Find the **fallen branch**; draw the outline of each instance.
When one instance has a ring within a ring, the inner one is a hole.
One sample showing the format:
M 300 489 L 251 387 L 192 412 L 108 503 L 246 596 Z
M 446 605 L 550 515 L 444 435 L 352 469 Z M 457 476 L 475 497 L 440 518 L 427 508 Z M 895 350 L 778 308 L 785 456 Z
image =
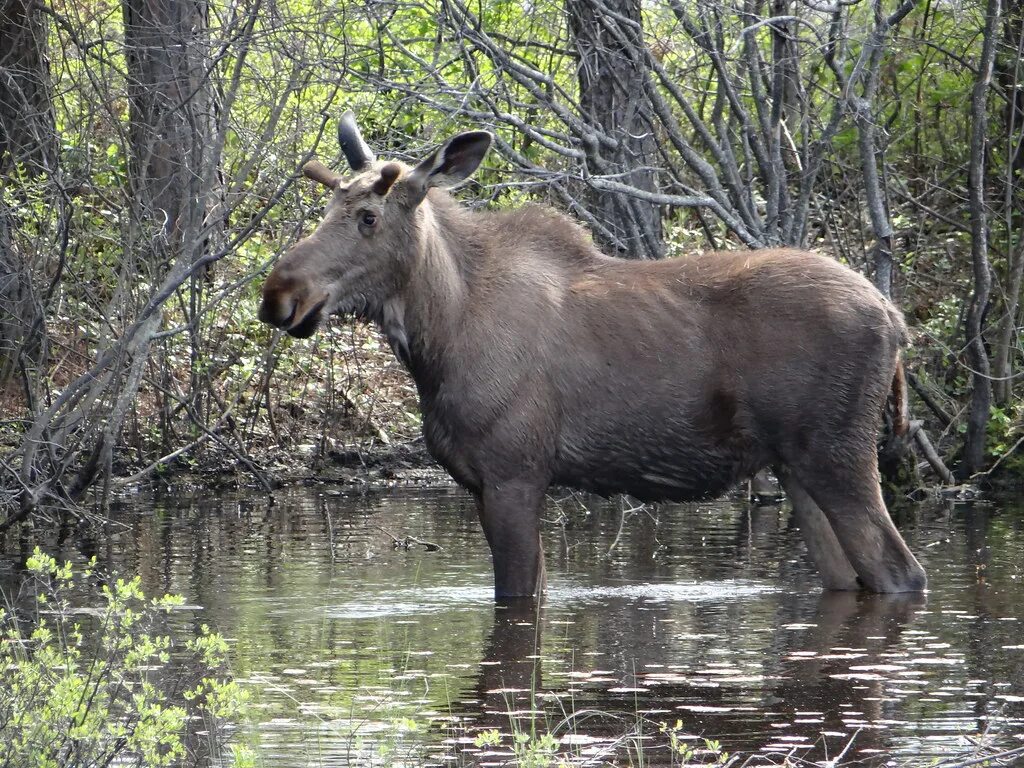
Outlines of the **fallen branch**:
M 374 526 L 379 530 L 392 539 L 394 549 L 401 549 L 408 550 L 414 545 L 419 545 L 424 547 L 425 551 L 441 551 L 442 547 L 435 543 L 427 541 L 408 535 L 403 538 L 397 537 L 386 529 L 380 526 Z
M 924 458 L 940 478 L 947 485 L 956 485 L 956 480 L 951 471 L 946 466 L 926 433 L 920 420 L 912 420 L 909 432 Z
M 1024 747 L 1020 747 L 993 754 L 990 754 L 962 762 L 945 761 L 934 764 L 936 768 L 968 768 L 972 766 L 984 764 L 1002 764 L 1009 765 L 1010 763 L 1004 761 L 1024 755 Z
M 915 374 L 907 372 L 907 379 L 916 393 L 922 401 L 933 413 L 939 420 L 944 428 L 948 427 L 952 422 L 952 418 L 937 402 L 923 385 Z

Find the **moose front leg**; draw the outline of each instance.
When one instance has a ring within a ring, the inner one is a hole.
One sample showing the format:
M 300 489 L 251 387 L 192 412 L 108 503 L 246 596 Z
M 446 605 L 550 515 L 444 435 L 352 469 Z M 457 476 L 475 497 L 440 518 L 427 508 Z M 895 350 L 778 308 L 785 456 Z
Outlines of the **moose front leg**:
M 495 598 L 538 596 L 543 591 L 545 582 L 544 556 L 539 528 L 539 523 L 546 487 L 534 482 L 515 480 L 499 483 L 485 484 L 479 509 L 481 522 L 491 551 L 494 574 Z

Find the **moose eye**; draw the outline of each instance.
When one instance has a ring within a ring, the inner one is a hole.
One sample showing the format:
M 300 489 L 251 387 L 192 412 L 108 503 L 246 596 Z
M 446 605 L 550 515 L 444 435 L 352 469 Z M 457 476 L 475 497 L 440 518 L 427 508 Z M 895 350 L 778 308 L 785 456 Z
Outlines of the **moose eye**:
M 370 211 L 363 211 L 360 215 L 360 222 L 361 228 L 368 229 L 372 229 L 376 227 L 378 220 L 377 214 Z

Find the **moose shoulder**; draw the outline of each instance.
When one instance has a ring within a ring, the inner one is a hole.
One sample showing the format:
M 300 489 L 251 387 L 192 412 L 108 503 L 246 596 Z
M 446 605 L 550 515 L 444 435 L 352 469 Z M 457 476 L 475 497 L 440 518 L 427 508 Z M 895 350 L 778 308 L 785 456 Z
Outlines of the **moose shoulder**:
M 573 220 L 543 207 L 529 206 L 510 212 L 469 211 L 445 191 L 474 172 L 492 142 L 489 134 L 477 131 L 456 136 L 415 167 L 376 160 L 347 112 L 338 134 L 355 176 L 347 181 L 316 162 L 305 173 L 335 190 L 320 226 L 283 256 L 265 283 L 260 318 L 296 336 L 309 336 L 328 313 L 351 313 L 378 323 L 419 387 L 426 445 L 453 477 L 475 495 L 492 555 L 497 596 L 533 595 L 543 588 L 544 570 L 538 519 L 548 485 L 562 484 L 603 493 L 626 492 L 645 500 L 687 500 L 717 495 L 765 465 L 778 471 L 825 587 L 893 592 L 923 590 L 926 575 L 893 525 L 880 495 L 875 443 L 878 420 L 890 391 L 897 392 L 897 426 L 905 428 L 899 358 L 906 330 L 898 312 L 864 278 L 827 257 L 788 249 L 705 254 L 656 262 L 625 261 L 604 256 Z

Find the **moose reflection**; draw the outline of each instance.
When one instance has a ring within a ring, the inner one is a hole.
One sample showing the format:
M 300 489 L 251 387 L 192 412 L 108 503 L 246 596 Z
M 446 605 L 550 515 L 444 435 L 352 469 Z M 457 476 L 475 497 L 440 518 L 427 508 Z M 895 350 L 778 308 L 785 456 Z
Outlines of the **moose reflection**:
M 649 721 L 639 731 L 656 732 L 658 721 L 678 721 L 681 734 L 713 733 L 733 746 L 762 751 L 803 749 L 799 757 L 807 762 L 834 754 L 853 741 L 854 753 L 887 752 L 891 736 L 876 724 L 891 715 L 885 708 L 908 670 L 909 652 L 900 653 L 904 630 L 926 606 L 922 594 L 884 595 L 824 592 L 816 603 L 780 605 L 780 623 L 761 653 L 752 658 L 719 637 L 702 649 L 698 640 L 690 641 L 692 654 L 671 653 L 674 623 L 653 620 L 670 618 L 672 611 L 635 600 L 607 599 L 596 612 L 582 608 L 559 612 L 561 630 L 577 636 L 606 631 L 617 636 L 628 657 L 618 659 L 614 653 L 575 658 L 570 670 L 557 658 L 558 639 L 543 641 L 544 617 L 537 601 L 513 600 L 498 601 L 475 684 L 456 705 L 469 718 L 471 734 L 494 729 L 504 734 L 546 732 L 554 728 L 558 736 L 584 731 L 593 746 L 623 741 L 623 710 Z M 645 758 L 660 766 L 657 739 L 649 744 Z M 744 702 L 740 689 L 754 685 L 761 690 Z M 622 705 L 604 711 L 618 695 Z M 764 731 L 765 717 L 775 724 Z M 711 631 L 723 629 L 712 622 Z
M 899 356 L 907 334 L 899 313 L 867 280 L 830 258 L 790 249 L 699 254 L 657 262 L 626 261 L 603 255 L 579 224 L 548 208 L 532 205 L 506 211 L 472 211 L 460 205 L 447 190 L 474 173 L 491 145 L 491 134 L 475 130 L 450 139 L 416 166 L 378 160 L 361 137 L 351 112 L 340 123 L 339 140 L 355 175 L 347 180 L 314 161 L 305 174 L 334 190 L 321 225 L 283 256 L 264 284 L 260 318 L 298 337 L 309 337 L 328 313 L 354 314 L 377 323 L 418 385 L 426 446 L 449 473 L 475 496 L 492 557 L 496 596 L 531 596 L 543 589 L 545 569 L 538 522 L 547 488 L 555 483 L 607 494 L 623 491 L 643 500 L 690 500 L 715 496 L 764 467 L 773 466 L 781 478 L 825 588 L 893 592 L 924 590 L 926 575 L 894 526 L 881 498 L 875 444 L 877 424 L 887 397 L 894 392 L 896 430 L 906 430 L 905 389 Z

